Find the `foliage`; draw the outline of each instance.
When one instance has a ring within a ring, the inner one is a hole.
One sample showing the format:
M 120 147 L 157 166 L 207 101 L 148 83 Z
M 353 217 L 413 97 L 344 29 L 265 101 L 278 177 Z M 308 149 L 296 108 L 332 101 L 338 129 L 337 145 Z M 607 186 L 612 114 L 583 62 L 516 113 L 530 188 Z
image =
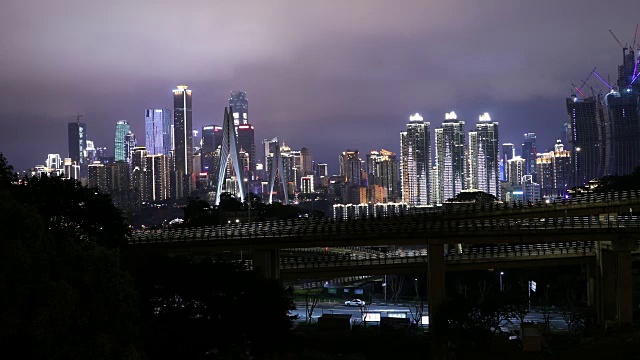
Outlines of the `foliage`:
M 184 209 L 185 222 L 187 226 L 202 226 L 219 224 L 220 220 L 220 215 L 218 210 L 211 207 L 208 202 L 198 199 L 190 199 Z
M 468 202 L 472 201 L 478 203 L 491 203 L 497 201 L 497 199 L 494 195 L 481 191 L 463 191 L 455 196 L 454 198 L 446 200 L 449 202 Z
M 82 241 L 49 229 L 49 224 L 44 221 L 32 207 L 16 202 L 8 191 L 0 191 L 0 217 L 6 222 L 0 248 L 0 330 L 0 346 L 4 354 L 18 354 L 19 358 L 73 359 L 138 359 L 142 357 L 137 325 L 136 299 L 131 278 L 119 268 L 118 251 L 105 249 L 92 242 Z
M 228 353 L 234 349 L 249 346 L 255 354 L 269 353 L 284 345 L 292 319 L 287 313 L 294 308 L 290 290 L 283 290 L 277 282 L 264 279 L 254 272 L 248 272 L 233 264 L 215 263 L 207 259 L 198 262 L 183 258 L 154 257 L 143 264 L 139 259 L 136 279 L 138 290 L 141 295 L 141 312 L 146 320 L 149 330 L 146 347 L 149 358 L 196 358 L 215 349 L 220 353 Z
M 11 183 L 17 180 L 17 177 L 13 170 L 13 168 L 8 162 L 4 155 L 0 151 L 0 189 L 10 187 Z
M 635 190 L 639 188 L 640 180 L 640 166 L 637 166 L 631 174 L 623 175 L 611 175 L 603 177 L 599 182 L 599 186 L 594 190 L 597 192 L 624 191 L 627 190 Z
M 129 228 L 121 211 L 114 206 L 109 196 L 101 193 L 94 189 L 86 188 L 76 181 L 55 177 L 42 176 L 41 178 L 34 177 L 25 181 L 23 185 L 13 187 L 12 191 L 17 201 L 23 204 L 32 206 L 47 223 L 56 238 L 68 237 L 86 242 L 92 242 L 108 248 L 116 248 L 126 245 Z

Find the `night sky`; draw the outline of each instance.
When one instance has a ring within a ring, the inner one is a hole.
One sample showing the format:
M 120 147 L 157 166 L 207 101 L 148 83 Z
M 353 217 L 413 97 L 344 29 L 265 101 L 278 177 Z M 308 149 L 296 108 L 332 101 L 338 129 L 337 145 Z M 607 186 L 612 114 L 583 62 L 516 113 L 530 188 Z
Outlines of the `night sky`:
M 256 127 L 257 154 L 261 155 L 260 139 L 278 136 L 293 148 L 309 147 L 316 161 L 329 163 L 331 173 L 336 173 L 338 153 L 348 148 L 356 148 L 363 152 L 383 148 L 399 152 L 399 132 L 405 128 L 410 113 L 421 112 L 434 128 L 442 123 L 445 112 L 453 110 L 471 127 L 485 110 L 501 125 L 500 141 L 520 144 L 524 132 L 537 132 L 539 150 L 551 147 L 566 119 L 564 99 L 571 94 L 571 83 L 580 83 L 595 65 L 599 74 L 616 79 L 617 65 L 622 62 L 621 49 L 607 30 L 611 29 L 622 42 L 632 43 L 640 6 L 638 0 L 538 0 L 534 1 L 490 0 L 386 0 L 299 1 L 161 0 L 24 0 L 3 2 L 0 14 L 0 80 L 4 90 L 0 100 L 0 150 L 18 170 L 44 163 L 48 152 L 68 156 L 66 123 L 78 112 L 84 114 L 89 139 L 112 150 L 116 120 L 128 119 L 140 144 L 144 144 L 144 108 L 172 107 L 172 89 L 183 82 L 193 90 L 194 130 L 211 123 L 219 124 L 231 89 L 248 92 L 251 123 Z

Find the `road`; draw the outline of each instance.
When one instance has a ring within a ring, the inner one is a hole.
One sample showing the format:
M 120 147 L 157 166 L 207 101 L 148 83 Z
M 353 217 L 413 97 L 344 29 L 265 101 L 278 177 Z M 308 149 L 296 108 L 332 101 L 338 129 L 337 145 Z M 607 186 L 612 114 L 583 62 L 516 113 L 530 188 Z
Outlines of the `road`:
M 311 317 L 316 321 L 323 313 L 334 314 L 349 314 L 356 323 L 361 321 L 362 315 L 359 307 L 345 306 L 343 301 L 339 303 L 333 302 L 323 302 L 317 304 Z M 382 318 L 391 314 L 395 314 L 393 316 L 411 318 L 411 311 L 415 312 L 415 305 L 407 304 L 391 304 L 373 303 L 369 308 L 369 313 L 380 313 Z M 554 310 L 550 315 L 550 326 L 552 330 L 566 330 L 567 326 L 560 312 Z M 305 302 L 296 302 L 297 309 L 291 312 L 292 315 L 298 315 L 298 321 L 306 321 L 305 306 Z M 543 323 L 543 315 L 534 308 L 533 311 L 526 315 L 525 322 Z M 516 318 L 509 321 L 503 321 L 500 325 L 503 331 L 507 332 L 519 328 L 519 322 Z M 425 313 L 422 315 L 428 315 L 428 309 L 425 304 Z

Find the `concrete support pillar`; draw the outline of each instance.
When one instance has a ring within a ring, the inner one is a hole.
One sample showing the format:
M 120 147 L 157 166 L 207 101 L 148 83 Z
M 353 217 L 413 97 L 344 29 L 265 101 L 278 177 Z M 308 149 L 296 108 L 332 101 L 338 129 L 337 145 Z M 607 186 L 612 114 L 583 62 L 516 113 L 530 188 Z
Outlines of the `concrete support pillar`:
M 269 279 L 280 280 L 280 262 L 279 249 L 263 249 L 261 250 L 253 250 L 252 254 L 253 264 L 253 268 L 264 276 L 265 278 Z
M 621 325 L 631 324 L 633 319 L 632 278 L 632 266 L 631 251 L 634 247 L 633 240 L 622 239 L 609 242 L 602 242 L 598 244 L 596 253 L 597 257 L 596 274 L 595 308 L 596 312 L 596 320 L 599 324 L 603 325 L 609 322 L 616 322 Z
M 431 335 L 431 359 L 446 359 L 446 341 L 447 321 L 444 313 L 445 293 L 445 269 L 444 248 L 444 244 L 428 244 L 428 298 L 429 320 L 429 331 Z
M 618 274 L 617 279 L 617 316 L 618 320 L 621 325 L 629 325 L 633 323 L 633 296 L 632 265 L 631 251 L 617 252 L 617 270 Z

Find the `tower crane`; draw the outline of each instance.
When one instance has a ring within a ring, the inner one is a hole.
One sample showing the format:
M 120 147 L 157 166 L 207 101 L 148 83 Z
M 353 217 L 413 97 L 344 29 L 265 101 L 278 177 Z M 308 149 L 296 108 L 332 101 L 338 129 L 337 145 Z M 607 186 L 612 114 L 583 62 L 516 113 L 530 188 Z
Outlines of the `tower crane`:
M 623 45 L 622 44 L 616 36 L 612 31 L 610 28 L 609 31 L 616 41 L 624 51 L 625 50 L 628 49 Z

